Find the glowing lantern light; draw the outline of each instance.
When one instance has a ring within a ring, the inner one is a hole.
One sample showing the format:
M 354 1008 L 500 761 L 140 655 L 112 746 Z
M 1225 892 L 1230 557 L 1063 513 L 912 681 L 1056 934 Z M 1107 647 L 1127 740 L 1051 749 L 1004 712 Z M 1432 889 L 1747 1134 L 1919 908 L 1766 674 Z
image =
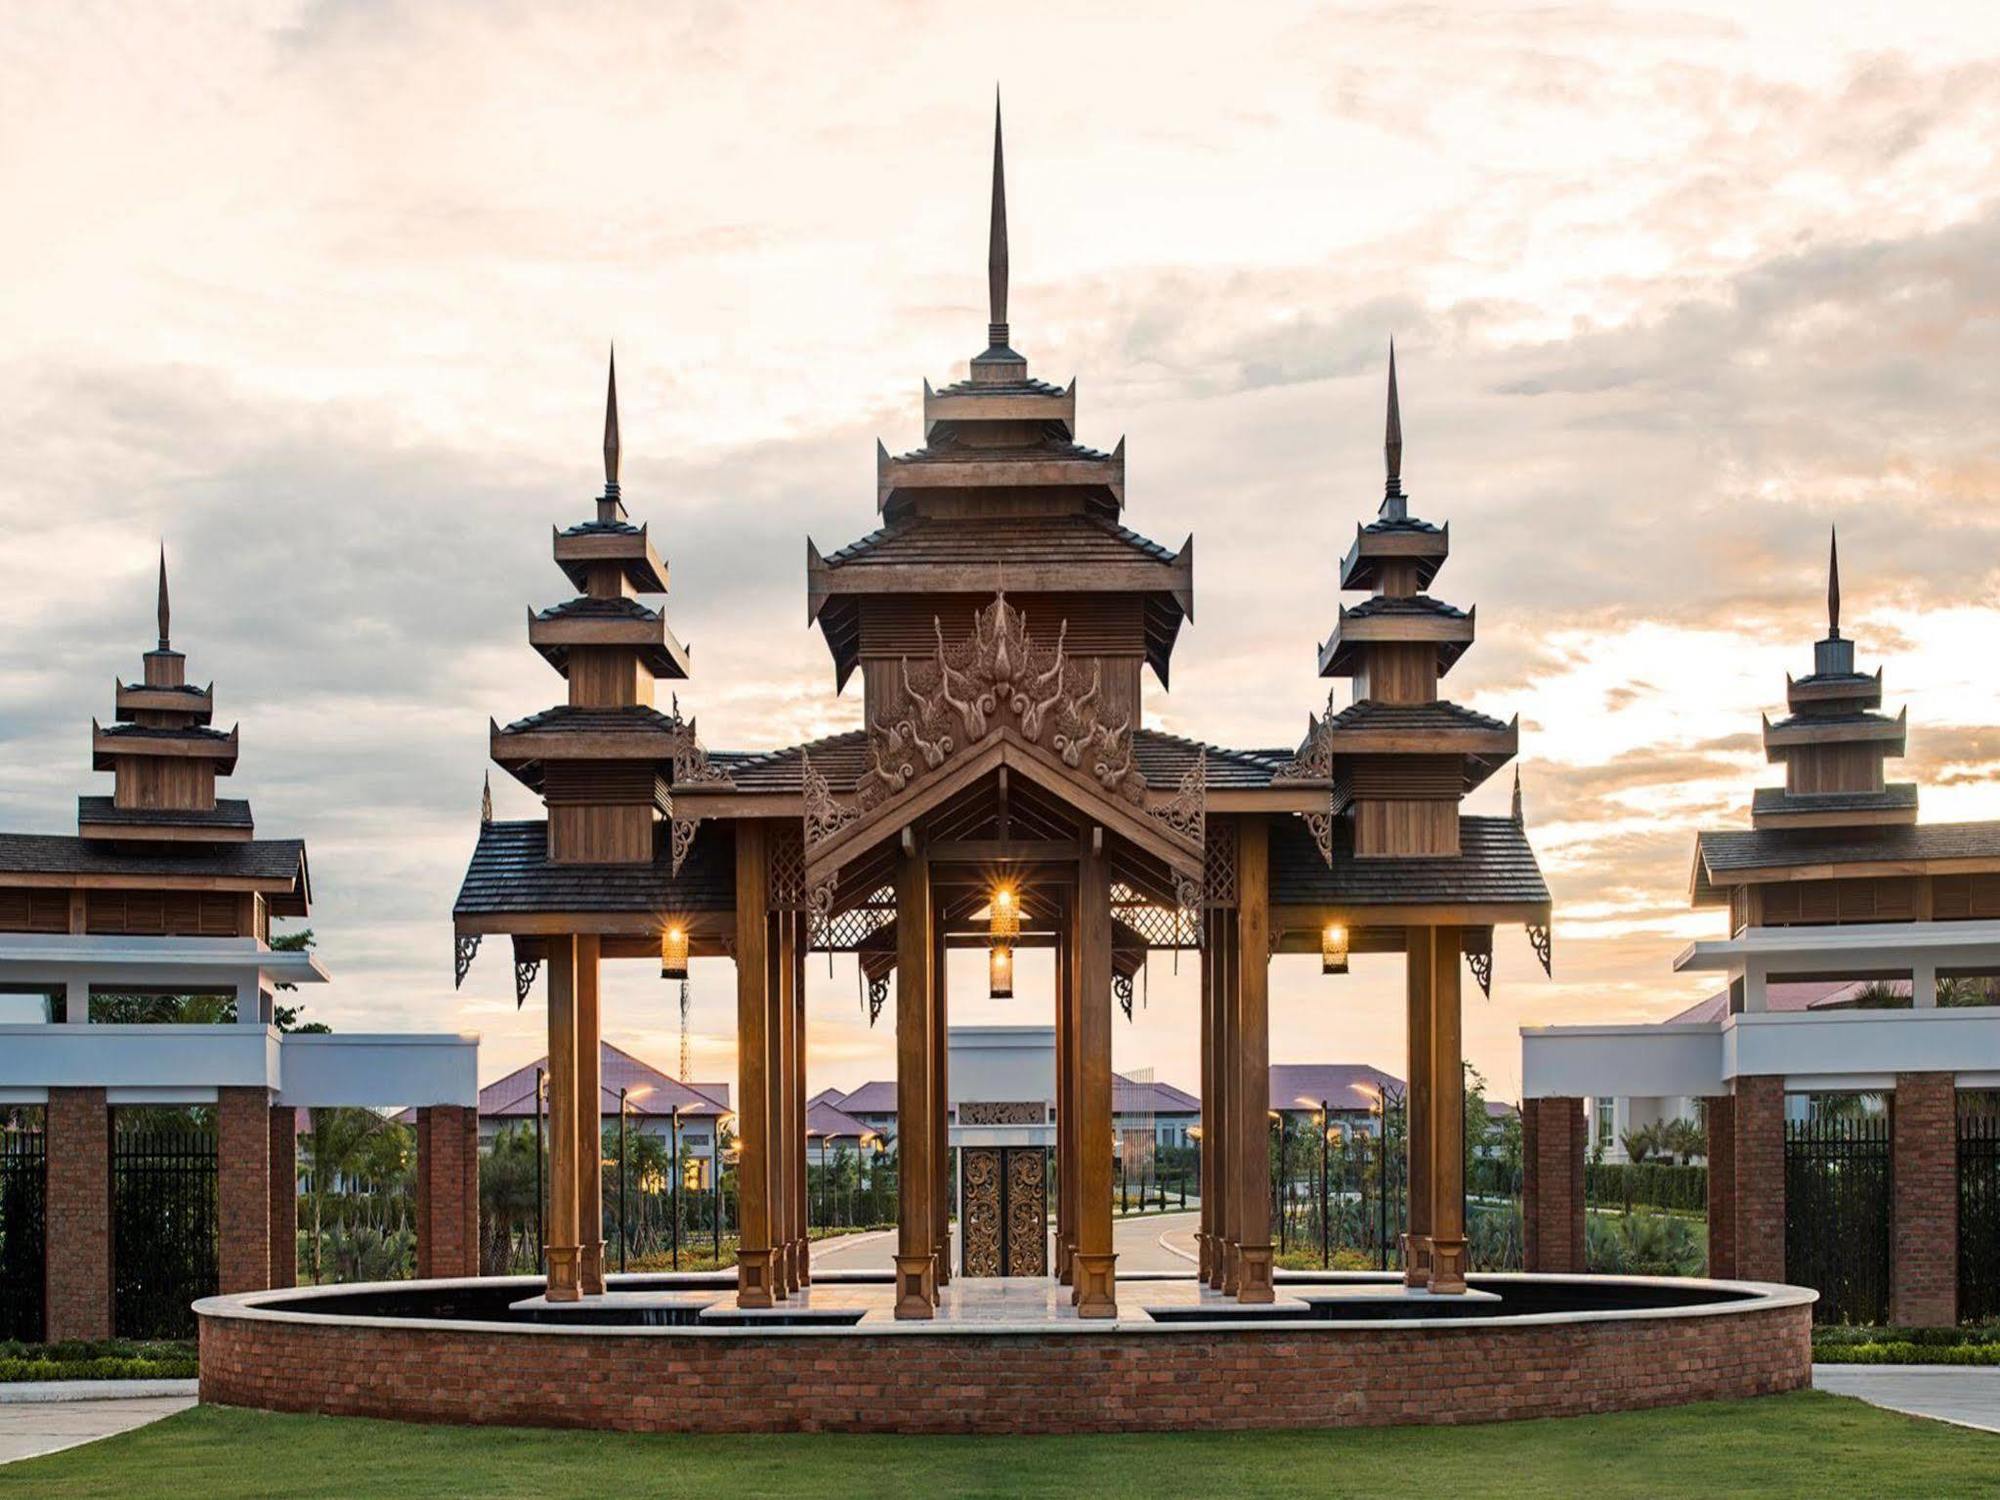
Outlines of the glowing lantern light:
M 671 980 L 687 980 L 689 973 L 689 935 L 684 925 L 672 924 L 664 929 L 661 936 L 661 978 Z
M 1344 925 L 1329 922 L 1323 930 L 1321 947 L 1322 973 L 1326 975 L 1344 974 L 1348 972 L 1349 943 L 1347 930 Z

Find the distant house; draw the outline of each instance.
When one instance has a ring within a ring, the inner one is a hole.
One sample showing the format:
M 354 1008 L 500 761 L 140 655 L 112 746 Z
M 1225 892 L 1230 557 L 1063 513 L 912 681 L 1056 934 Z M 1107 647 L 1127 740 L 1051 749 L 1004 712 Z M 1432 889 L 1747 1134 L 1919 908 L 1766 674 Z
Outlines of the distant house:
M 601 1084 L 599 1110 L 602 1128 L 615 1130 L 623 1103 L 627 1129 L 666 1142 L 677 1130 L 683 1150 L 692 1157 L 703 1185 L 715 1150 L 717 1121 L 724 1121 L 733 1130 L 729 1083 L 683 1083 L 608 1042 L 601 1046 Z M 482 1146 L 489 1145 L 498 1131 L 517 1124 L 533 1125 L 537 1112 L 537 1070 L 547 1070 L 546 1055 L 481 1088 L 479 1095 L 479 1130 Z M 546 1129 L 546 1099 L 541 1104 Z
M 897 1092 L 894 1080 L 870 1080 L 851 1092 L 830 1088 L 815 1095 L 809 1104 L 831 1105 L 881 1137 L 886 1144 L 893 1144 L 897 1133 Z
M 1371 1065 L 1347 1063 L 1275 1063 L 1269 1069 L 1270 1108 L 1292 1123 L 1316 1116 L 1324 1105 L 1330 1122 L 1350 1132 L 1380 1133 L 1384 1098 L 1391 1107 L 1405 1099 L 1405 1082 Z
M 1189 1132 L 1200 1127 L 1200 1099 L 1168 1083 L 1135 1079 L 1114 1072 L 1113 1079 L 1113 1133 L 1122 1140 L 1135 1131 L 1151 1130 L 1157 1147 L 1184 1147 L 1194 1142 Z
M 828 1096 L 838 1093 L 829 1089 L 808 1102 L 805 1122 L 808 1159 L 816 1164 L 823 1164 L 844 1152 L 859 1156 L 887 1144 L 882 1134 L 844 1110 Z

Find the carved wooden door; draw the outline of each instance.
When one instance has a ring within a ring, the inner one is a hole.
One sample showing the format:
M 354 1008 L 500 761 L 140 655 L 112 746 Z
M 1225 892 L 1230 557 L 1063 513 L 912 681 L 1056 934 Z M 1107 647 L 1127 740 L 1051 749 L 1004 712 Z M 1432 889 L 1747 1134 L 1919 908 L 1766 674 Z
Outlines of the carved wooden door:
M 1047 1275 L 1046 1147 L 964 1147 L 960 1149 L 964 1276 L 1029 1277 Z

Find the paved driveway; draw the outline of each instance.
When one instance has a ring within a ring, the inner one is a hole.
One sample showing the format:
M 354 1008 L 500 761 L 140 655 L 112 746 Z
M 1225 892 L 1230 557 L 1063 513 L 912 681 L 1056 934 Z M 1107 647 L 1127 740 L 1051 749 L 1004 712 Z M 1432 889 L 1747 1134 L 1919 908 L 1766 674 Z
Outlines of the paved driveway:
M 1816 1389 L 1856 1397 L 1887 1409 L 2000 1433 L 2000 1367 L 1928 1366 L 1814 1365 L 1812 1378 Z
M 42 1382 L 0 1385 L 0 1465 L 50 1453 L 142 1426 L 195 1404 L 194 1380 L 133 1382 Z

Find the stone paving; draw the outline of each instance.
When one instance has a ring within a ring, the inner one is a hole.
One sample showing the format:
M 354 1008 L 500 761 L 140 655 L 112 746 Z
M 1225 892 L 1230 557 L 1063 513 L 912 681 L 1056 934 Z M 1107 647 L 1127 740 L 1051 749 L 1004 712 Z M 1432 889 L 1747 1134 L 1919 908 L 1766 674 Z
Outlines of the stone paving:
M 40 1382 L 0 1385 L 0 1465 L 43 1455 L 137 1428 L 195 1405 L 195 1381 L 181 1381 L 111 1382 L 96 1381 Z
M 1816 1389 L 1855 1397 L 1890 1410 L 1949 1422 L 2000 1434 L 2000 1367 L 1827 1365 L 1813 1366 L 1813 1382 Z

